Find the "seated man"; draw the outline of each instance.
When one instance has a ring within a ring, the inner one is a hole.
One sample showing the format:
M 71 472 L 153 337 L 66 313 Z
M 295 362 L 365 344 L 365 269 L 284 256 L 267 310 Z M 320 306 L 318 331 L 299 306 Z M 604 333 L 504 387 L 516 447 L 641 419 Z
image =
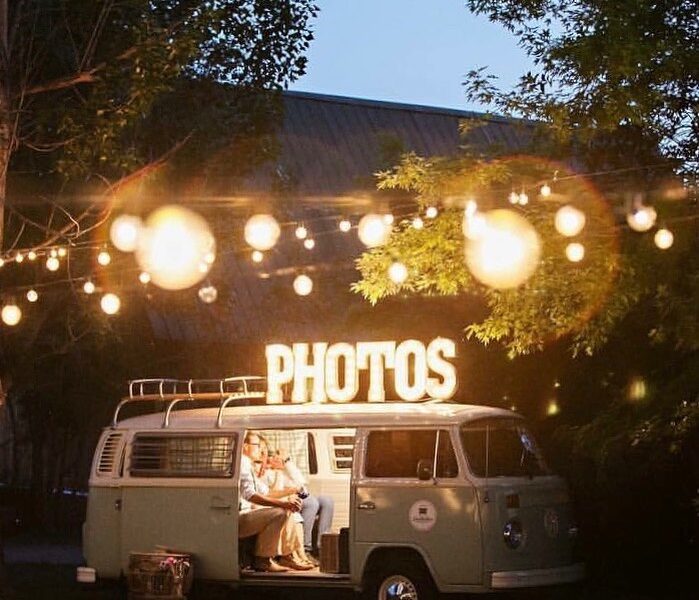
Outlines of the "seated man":
M 293 513 L 301 510 L 301 499 L 297 497 L 283 498 L 274 498 L 267 495 L 269 490 L 266 484 L 256 477 L 253 463 L 259 460 L 260 439 L 258 434 L 252 431 L 247 433 L 243 446 L 243 455 L 241 459 L 240 494 L 239 537 L 244 538 L 257 535 L 255 547 L 254 568 L 261 571 L 272 572 L 284 572 L 290 570 L 307 570 L 307 565 L 297 563 L 292 555 L 289 537 L 286 533 L 295 527 L 291 519 Z M 273 559 L 280 555 L 278 563 Z

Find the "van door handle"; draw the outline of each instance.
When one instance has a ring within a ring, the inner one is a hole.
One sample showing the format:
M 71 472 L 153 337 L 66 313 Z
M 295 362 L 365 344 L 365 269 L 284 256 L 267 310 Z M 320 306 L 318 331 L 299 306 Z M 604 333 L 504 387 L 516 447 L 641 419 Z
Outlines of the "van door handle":
M 212 497 L 210 503 L 210 508 L 214 510 L 230 510 L 232 507 L 232 505 L 224 499 L 219 497 Z
M 359 510 L 374 510 L 376 507 L 375 503 L 371 501 L 366 501 L 359 504 L 358 507 Z
M 116 499 L 114 502 L 114 508 L 116 511 L 120 511 L 122 506 L 122 502 L 121 499 Z

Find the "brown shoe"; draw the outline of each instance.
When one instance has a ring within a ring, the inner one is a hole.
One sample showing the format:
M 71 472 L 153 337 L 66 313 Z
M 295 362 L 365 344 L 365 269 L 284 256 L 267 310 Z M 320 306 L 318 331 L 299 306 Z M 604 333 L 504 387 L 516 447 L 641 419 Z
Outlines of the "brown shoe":
M 289 555 L 285 555 L 278 558 L 278 564 L 284 567 L 294 570 L 304 571 L 312 569 L 314 567 L 309 563 L 297 561 L 293 556 Z
M 276 562 L 271 558 L 267 557 L 262 557 L 256 556 L 254 559 L 253 567 L 255 571 L 275 573 L 284 572 L 288 572 L 289 568 L 282 566 Z

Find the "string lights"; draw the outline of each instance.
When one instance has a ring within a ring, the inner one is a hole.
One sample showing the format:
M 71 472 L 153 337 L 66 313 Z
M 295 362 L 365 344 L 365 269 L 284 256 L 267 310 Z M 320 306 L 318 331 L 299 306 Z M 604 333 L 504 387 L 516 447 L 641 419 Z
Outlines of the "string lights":
M 121 300 L 116 294 L 112 293 L 104 294 L 100 300 L 100 305 L 103 311 L 108 315 L 114 315 L 118 313 L 120 309 L 121 305 Z

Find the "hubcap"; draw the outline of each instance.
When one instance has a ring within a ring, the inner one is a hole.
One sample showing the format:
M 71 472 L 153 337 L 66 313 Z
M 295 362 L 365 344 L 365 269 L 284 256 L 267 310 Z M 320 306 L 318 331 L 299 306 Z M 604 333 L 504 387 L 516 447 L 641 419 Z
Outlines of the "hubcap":
M 407 577 L 400 575 L 394 575 L 385 579 L 381 584 L 378 595 L 378 600 L 418 600 L 418 593 L 416 587 Z

